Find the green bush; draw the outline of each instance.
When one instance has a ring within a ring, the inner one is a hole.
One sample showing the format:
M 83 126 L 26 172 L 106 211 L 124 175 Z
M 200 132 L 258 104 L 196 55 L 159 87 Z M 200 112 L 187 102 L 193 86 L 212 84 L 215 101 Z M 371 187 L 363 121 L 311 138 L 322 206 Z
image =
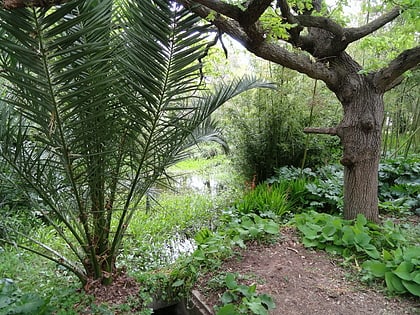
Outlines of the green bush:
M 232 144 L 232 159 L 240 173 L 247 178 L 252 178 L 255 174 L 257 183 L 261 183 L 275 174 L 275 169 L 285 165 L 300 166 L 307 150 L 305 165 L 312 167 L 336 160 L 336 154 L 331 152 L 338 152 L 339 144 L 338 140 L 332 137 L 317 137 L 308 142 L 303 130 L 309 123 L 309 108 L 299 99 L 287 97 L 287 92 L 292 85 L 283 83 L 277 91 L 256 91 L 241 99 L 241 103 L 235 108 L 230 110 L 227 114 L 230 118 L 230 122 L 228 130 L 228 138 Z

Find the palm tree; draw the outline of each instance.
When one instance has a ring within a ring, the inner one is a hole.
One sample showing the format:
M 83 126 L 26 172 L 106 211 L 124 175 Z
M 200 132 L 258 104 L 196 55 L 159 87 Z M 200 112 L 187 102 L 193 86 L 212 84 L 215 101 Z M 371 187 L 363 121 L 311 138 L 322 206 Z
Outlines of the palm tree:
M 187 148 L 201 139 L 205 139 L 202 128 L 215 110 L 232 97 L 248 89 L 263 85 L 251 79 L 238 80 L 209 91 L 204 89 L 200 79 L 201 59 L 206 55 L 205 26 L 199 25 L 196 17 L 167 0 L 117 1 L 76 0 L 59 6 L 48 8 L 24 8 L 13 11 L 0 10 L 1 75 L 8 83 L 3 105 L 11 106 L 19 115 L 4 115 L 1 131 L 0 155 L 29 186 L 39 202 L 33 203 L 66 244 L 57 249 L 30 236 L 21 234 L 19 246 L 56 262 L 74 273 L 84 285 L 91 279 L 99 279 L 105 284 L 110 284 L 116 269 L 115 264 L 123 238 L 131 219 L 140 208 L 140 202 L 152 185 L 163 175 L 166 168 L 180 159 Z

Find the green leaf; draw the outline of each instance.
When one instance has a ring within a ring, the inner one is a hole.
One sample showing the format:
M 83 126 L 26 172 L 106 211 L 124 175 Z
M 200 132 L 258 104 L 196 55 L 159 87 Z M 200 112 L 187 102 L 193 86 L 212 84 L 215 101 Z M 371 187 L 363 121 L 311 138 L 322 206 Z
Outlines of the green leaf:
M 418 246 L 407 247 L 403 252 L 403 256 L 404 260 L 409 261 L 410 261 L 413 259 L 419 259 L 420 255 L 420 247 Z
M 253 284 L 247 287 L 246 295 L 244 296 L 251 296 L 255 294 L 256 290 L 256 284 Z
M 302 240 L 302 244 L 306 247 L 318 247 L 320 244 L 321 243 L 317 240 L 311 240 L 305 237 Z
M 216 315 L 241 315 L 236 309 L 236 307 L 232 304 L 227 304 L 222 307 L 217 311 Z
M 179 287 L 185 284 L 183 283 L 185 282 L 184 279 L 179 279 L 175 281 L 172 285 L 172 287 Z
M 355 235 L 354 239 L 355 243 L 361 246 L 362 247 L 364 247 L 368 245 L 371 239 L 371 237 L 366 233 L 362 232 Z
M 420 271 L 415 271 L 411 274 L 412 280 L 413 281 L 418 284 L 420 284 Z
M 334 239 L 333 235 L 337 232 L 337 228 L 333 225 L 326 225 L 322 230 L 322 235 L 323 235 L 325 239 L 329 240 L 333 240 Z
M 268 315 L 268 311 L 267 310 L 261 303 L 258 298 L 257 298 L 250 301 L 249 302 L 248 300 L 247 305 L 252 312 L 252 314 L 261 315 Z
M 232 273 L 227 273 L 225 279 L 225 281 L 227 288 L 232 290 L 237 288 L 238 286 L 237 282 L 235 280 L 235 275 Z
M 388 269 L 384 263 L 379 261 L 373 260 L 367 260 L 369 261 L 365 261 L 362 265 L 362 268 L 374 275 L 376 277 L 383 278 L 385 277 L 385 273 L 389 270 Z
M 386 261 L 393 261 L 393 256 L 390 252 L 385 249 L 383 249 L 382 252 L 382 256 L 385 262 Z
M 225 291 L 227 292 L 224 292 L 221 298 L 221 302 L 224 304 L 227 304 L 232 302 L 236 300 L 237 300 L 237 296 L 230 291 Z
M 401 264 L 392 272 L 400 278 L 404 280 L 408 280 L 408 281 L 412 280 L 411 272 L 413 271 L 414 267 L 415 266 L 411 263 L 404 261 L 405 262 L 401 262 Z
M 414 282 L 403 280 L 402 279 L 402 283 L 407 290 L 407 291 L 416 296 L 420 297 L 420 284 Z
M 315 239 L 319 237 L 318 234 L 318 232 L 322 229 L 318 226 L 313 224 L 312 225 L 308 225 L 298 226 L 299 230 L 304 234 L 306 238 L 314 240 Z
M 252 237 L 255 238 L 261 233 L 261 230 L 254 226 L 253 226 L 249 228 L 249 232 Z
M 350 245 L 354 244 L 354 237 L 355 239 L 354 231 L 348 226 L 344 226 L 343 229 L 343 234 L 342 239 L 345 245 Z
M 406 292 L 406 288 L 403 286 L 402 281 L 401 279 L 391 272 L 386 272 L 385 275 L 385 280 L 387 287 L 388 288 L 390 292 L 401 293 L 402 293 Z
M 275 309 L 275 307 L 276 307 L 272 297 L 266 294 L 262 294 L 258 296 L 260 298 L 262 303 L 264 303 L 267 307 L 269 309 Z
M 273 221 L 269 221 L 264 224 L 264 230 L 266 233 L 275 235 L 279 233 L 279 224 Z
M 371 258 L 378 259 L 380 258 L 380 255 L 378 251 L 374 245 L 370 244 L 367 244 L 363 246 L 363 249 Z
M 360 227 L 365 226 L 367 224 L 367 220 L 365 216 L 362 214 L 358 214 L 356 220 L 356 224 Z

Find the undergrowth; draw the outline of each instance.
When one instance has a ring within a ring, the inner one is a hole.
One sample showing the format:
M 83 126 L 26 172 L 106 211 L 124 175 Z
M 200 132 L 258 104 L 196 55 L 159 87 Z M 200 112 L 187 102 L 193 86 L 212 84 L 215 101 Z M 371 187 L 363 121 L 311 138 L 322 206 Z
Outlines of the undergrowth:
M 363 215 L 358 215 L 357 220 L 345 220 L 339 217 L 323 213 L 312 212 L 297 214 L 292 222 L 302 234 L 302 241 L 305 246 L 322 249 L 332 254 L 340 255 L 348 261 L 354 261 L 360 266 L 363 280 L 368 281 L 378 278 L 384 281 L 389 292 L 393 294 L 400 294 L 409 293 L 420 298 L 420 246 L 407 241 L 402 230 L 391 221 L 386 221 L 382 226 L 368 221 Z

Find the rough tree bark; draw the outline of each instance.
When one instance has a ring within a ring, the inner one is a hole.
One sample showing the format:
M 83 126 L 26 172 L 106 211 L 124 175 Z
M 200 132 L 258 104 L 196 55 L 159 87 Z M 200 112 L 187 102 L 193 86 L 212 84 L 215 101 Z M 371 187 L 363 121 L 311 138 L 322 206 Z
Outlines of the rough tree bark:
M 341 139 L 343 150 L 341 162 L 344 166 L 344 217 L 351 220 L 361 213 L 373 221 L 379 221 L 378 202 L 378 168 L 380 156 L 382 122 L 384 113 L 383 94 L 402 81 L 401 76 L 404 72 L 417 66 L 420 60 L 420 46 L 403 52 L 385 68 L 369 74 L 361 74 L 362 67 L 345 51 L 349 44 L 370 34 L 392 21 L 401 14 L 402 8 L 396 7 L 368 24 L 354 28 L 344 28 L 329 18 L 310 14 L 313 10 L 320 11 L 323 2 L 319 0 L 312 1 L 313 8 L 299 12 L 294 11 L 285 0 L 275 1 L 275 5 L 280 9 L 281 14 L 278 19 L 279 24 L 286 22 L 295 26 L 288 30 L 289 38 L 274 42 L 269 40 L 268 32 L 259 21 L 262 14 L 274 2 L 270 0 L 251 0 L 244 2 L 242 8 L 219 0 L 175 0 L 204 18 L 212 16 L 211 23 L 221 32 L 227 34 L 241 43 L 247 50 L 262 58 L 305 74 L 312 78 L 324 81 L 330 90 L 334 92 L 343 106 L 344 116 L 339 125 L 333 128 L 306 128 L 306 132 L 336 135 Z M 286 48 L 283 42 L 287 42 L 297 49 L 292 51 Z M 300 53 L 304 50 L 312 56 Z
M 227 34 L 238 41 L 250 52 L 262 58 L 305 74 L 312 78 L 324 81 L 330 90 L 334 92 L 343 106 L 344 114 L 342 121 L 334 128 L 307 128 L 305 132 L 324 133 L 340 136 L 343 147 L 343 155 L 341 162 L 344 166 L 344 217 L 351 220 L 361 213 L 371 220 L 378 221 L 378 202 L 377 198 L 378 180 L 378 167 L 380 155 L 382 120 L 384 113 L 383 94 L 401 82 L 403 73 L 418 66 L 420 59 L 420 46 L 404 51 L 384 68 L 369 74 L 360 74 L 361 66 L 345 51 L 349 44 L 371 34 L 397 18 L 404 9 L 396 6 L 387 13 L 360 27 L 345 28 L 326 16 L 312 15 L 312 11 L 321 11 L 322 0 L 312 0 L 312 8 L 300 11 L 292 9 L 287 0 L 249 0 L 242 3 L 241 7 L 219 0 L 174 0 L 205 19 L 212 15 L 211 22 L 220 32 Z M 295 26 L 288 30 L 289 38 L 276 41 L 268 40 L 270 30 L 264 28 L 259 20 L 261 16 L 269 6 L 274 4 L 281 12 L 278 18 L 278 23 L 288 23 Z M 27 6 L 49 6 L 61 3 L 68 0 L 3 0 L 3 7 L 9 9 Z M 292 50 L 285 48 L 284 41 L 298 49 Z

